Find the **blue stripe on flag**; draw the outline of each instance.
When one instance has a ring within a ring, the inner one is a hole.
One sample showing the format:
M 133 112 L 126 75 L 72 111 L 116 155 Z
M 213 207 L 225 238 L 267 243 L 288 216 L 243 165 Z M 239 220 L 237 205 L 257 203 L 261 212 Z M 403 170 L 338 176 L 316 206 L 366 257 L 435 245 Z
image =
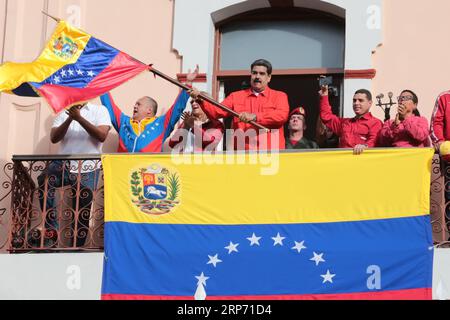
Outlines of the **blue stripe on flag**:
M 102 294 L 127 294 L 193 296 L 202 273 L 207 277 L 205 291 L 210 296 L 313 294 L 370 292 L 422 288 L 431 288 L 433 250 L 429 215 L 420 217 L 340 223 L 270 225 L 176 225 L 136 224 L 120 222 L 107 222 L 105 226 L 105 258 Z M 254 245 L 246 238 L 253 238 Z M 276 238 L 284 245 L 276 244 Z M 231 249 L 237 244 L 237 252 Z M 324 280 L 331 277 L 332 282 Z M 380 275 L 373 277 L 380 270 Z
M 76 63 L 67 65 L 60 69 L 42 82 L 38 83 L 33 82 L 32 85 L 38 88 L 46 84 L 51 84 L 76 88 L 84 88 L 100 73 L 108 66 L 119 53 L 119 51 L 98 39 L 91 37 L 82 53 Z

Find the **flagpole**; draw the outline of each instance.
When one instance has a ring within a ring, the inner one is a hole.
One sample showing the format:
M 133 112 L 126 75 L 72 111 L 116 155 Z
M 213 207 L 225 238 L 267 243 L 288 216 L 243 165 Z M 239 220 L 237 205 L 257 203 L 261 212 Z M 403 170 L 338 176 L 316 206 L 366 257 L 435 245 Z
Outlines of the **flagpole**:
M 60 19 L 57 18 L 51 15 L 50 15 L 47 13 L 43 11 L 42 12 L 43 14 L 48 17 L 52 19 L 57 22 L 60 22 Z
M 178 86 L 188 91 L 192 89 L 188 86 L 176 80 L 154 68 L 150 64 L 150 68 L 149 71 L 162 78 L 172 83 L 173 84 Z M 205 95 L 201 93 L 200 93 L 199 97 L 204 100 L 205 100 L 214 105 L 228 112 L 237 117 L 240 117 L 239 113 L 238 113 L 222 104 Z M 267 132 L 271 131 L 270 130 L 254 121 L 250 121 L 249 123 Z
M 149 65 L 149 71 L 158 76 L 185 90 L 190 92 L 191 88 L 190 87 L 178 81 L 163 73 Z M 203 99 L 216 106 L 228 112 L 234 116 L 239 117 L 239 113 L 238 113 L 222 104 L 201 93 L 200 92 L 199 98 Z M 270 130 L 254 121 L 250 121 L 249 123 L 267 132 L 271 131 Z M 61 19 L 55 17 L 43 11 L 41 12 L 48 17 L 59 23 Z M 135 59 L 139 62 L 144 64 L 146 64 L 136 59 Z

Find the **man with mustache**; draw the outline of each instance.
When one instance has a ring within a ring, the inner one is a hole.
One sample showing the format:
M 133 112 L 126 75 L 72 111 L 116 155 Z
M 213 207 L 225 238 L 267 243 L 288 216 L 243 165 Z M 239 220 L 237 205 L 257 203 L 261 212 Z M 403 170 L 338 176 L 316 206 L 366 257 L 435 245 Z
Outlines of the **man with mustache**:
M 272 66 L 270 62 L 260 58 L 251 64 L 251 71 L 250 88 L 234 92 L 227 97 L 222 103 L 230 109 L 238 113 L 240 117 L 234 117 L 232 122 L 233 136 L 234 140 L 233 145 L 234 150 L 246 150 L 285 149 L 285 140 L 283 132 L 283 125 L 287 122 L 289 110 L 288 97 L 284 92 L 273 90 L 267 85 L 271 82 Z M 206 101 L 201 100 L 200 105 L 204 111 L 208 118 L 216 120 L 232 116 L 229 112 L 220 109 Z M 266 133 L 249 123 L 253 121 L 271 130 L 271 132 Z M 194 94 L 192 99 L 197 100 L 198 96 Z
M 354 154 L 359 155 L 367 148 L 375 147 L 377 136 L 382 127 L 382 121 L 376 118 L 369 112 L 372 105 L 372 94 L 367 89 L 361 89 L 355 92 L 353 99 L 353 109 L 355 113 L 355 117 L 351 118 L 341 118 L 333 114 L 328 97 L 328 86 L 322 86 L 319 92 L 320 96 L 320 116 L 323 123 L 335 134 L 340 137 L 339 148 L 353 148 Z

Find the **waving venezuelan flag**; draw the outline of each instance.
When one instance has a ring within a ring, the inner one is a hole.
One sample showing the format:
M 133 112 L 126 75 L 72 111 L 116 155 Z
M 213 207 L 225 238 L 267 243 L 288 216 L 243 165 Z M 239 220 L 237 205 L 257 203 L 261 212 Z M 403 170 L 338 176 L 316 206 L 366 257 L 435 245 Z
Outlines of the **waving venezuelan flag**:
M 433 250 L 429 212 L 430 176 L 433 149 L 404 149 L 400 150 L 366 150 L 363 156 L 356 157 L 349 151 L 279 154 L 279 172 L 272 176 L 261 175 L 262 164 L 251 164 L 247 155 L 207 157 L 184 163 L 174 162 L 170 155 L 104 155 L 102 161 L 105 177 L 105 254 L 102 295 L 103 299 L 378 299 L 431 299 Z
M 33 63 L 15 63 L 7 62 L 0 66 L 0 91 L 21 96 L 43 96 L 54 110 L 58 112 L 65 108 L 78 103 L 87 101 L 109 91 L 132 78 L 143 71 L 148 69 L 148 66 L 84 32 L 71 26 L 64 21 L 59 21 L 55 31 L 42 53 Z

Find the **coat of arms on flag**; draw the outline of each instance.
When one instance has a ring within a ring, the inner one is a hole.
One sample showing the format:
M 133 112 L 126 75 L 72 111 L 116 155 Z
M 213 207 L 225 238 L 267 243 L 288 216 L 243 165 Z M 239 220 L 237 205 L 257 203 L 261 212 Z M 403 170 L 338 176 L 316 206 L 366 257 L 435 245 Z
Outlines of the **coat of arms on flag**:
M 132 202 L 143 212 L 147 214 L 156 215 L 170 213 L 179 202 L 181 187 L 179 176 L 176 172 L 169 171 L 169 169 L 158 164 L 153 164 L 148 167 L 133 171 L 131 175 L 130 188 L 132 196 Z

